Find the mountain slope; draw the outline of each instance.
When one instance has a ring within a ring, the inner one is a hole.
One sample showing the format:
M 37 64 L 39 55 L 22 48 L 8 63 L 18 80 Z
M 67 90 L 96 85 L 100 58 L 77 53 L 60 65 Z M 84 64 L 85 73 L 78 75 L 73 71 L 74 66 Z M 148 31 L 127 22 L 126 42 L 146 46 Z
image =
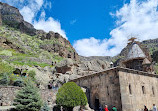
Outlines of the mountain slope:
M 51 31 L 48 33 L 45 32 L 41 30 L 37 30 L 29 23 L 25 21 L 17 8 L 7 5 L 9 4 L 1 3 L 0 1 L 0 25 L 1 23 L 0 32 L 0 40 L 1 38 L 0 45 L 1 51 L 4 50 L 9 50 L 13 49 L 14 51 L 10 51 L 10 53 L 16 52 L 21 53 L 26 55 L 24 56 L 29 56 L 38 58 L 54 60 L 57 59 L 56 63 L 57 61 L 58 63 L 58 59 L 65 58 L 70 58 L 74 60 L 78 60 L 78 55 L 75 50 L 72 46 L 69 41 L 64 38 L 59 34 Z M 4 55 L 4 51 L 2 52 L 0 52 L 1 55 Z

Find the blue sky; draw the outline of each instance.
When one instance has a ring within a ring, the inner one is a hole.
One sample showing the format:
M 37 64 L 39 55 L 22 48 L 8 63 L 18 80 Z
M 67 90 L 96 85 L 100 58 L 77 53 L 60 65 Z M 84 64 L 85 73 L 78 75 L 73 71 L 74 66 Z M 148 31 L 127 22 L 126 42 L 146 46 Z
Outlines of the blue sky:
M 158 0 L 32 0 L 28 1 L 24 0 L 0 0 L 1 2 L 5 2 L 18 8 L 24 17 L 25 20 L 33 24 L 35 28 L 44 30 L 47 32 L 52 30 L 52 31 L 60 33 L 61 35 L 69 40 L 79 54 L 85 56 L 114 56 L 118 54 L 126 45 L 129 38 L 133 36 L 137 37 L 139 41 L 149 39 L 153 39 L 158 37 L 157 31 L 158 27 L 158 14 L 157 10 L 158 4 Z
M 74 40 L 76 40 L 91 37 L 93 36 L 100 39 L 108 38 L 110 37 L 109 35 L 110 31 L 114 28 L 115 24 L 115 20 L 110 14 L 110 12 L 114 12 L 118 9 L 123 6 L 124 1 L 122 0 L 78 0 L 54 0 L 54 2 L 52 4 L 52 9 L 48 15 L 46 16 L 52 16 L 56 19 L 61 21 L 60 22 L 62 25 L 62 29 L 64 29 L 69 40 L 73 45 Z

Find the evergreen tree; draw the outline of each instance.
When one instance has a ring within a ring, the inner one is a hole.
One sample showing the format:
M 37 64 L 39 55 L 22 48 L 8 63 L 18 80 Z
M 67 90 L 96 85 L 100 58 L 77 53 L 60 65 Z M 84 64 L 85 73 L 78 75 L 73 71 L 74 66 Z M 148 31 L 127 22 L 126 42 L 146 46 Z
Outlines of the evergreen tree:
M 10 80 L 7 74 L 5 74 L 7 73 L 3 74 L 3 76 L 1 80 L 0 81 L 0 85 L 8 85 L 10 82 Z
M 14 100 L 14 106 L 15 106 L 17 111 L 39 111 L 42 105 L 42 101 L 39 94 L 38 90 L 33 83 L 29 80 L 28 79 L 26 86 L 21 89 L 17 94 L 15 99 Z
M 57 96 L 57 101 L 56 99 L 57 105 L 63 106 L 64 108 L 64 110 L 68 111 L 72 111 L 75 106 L 79 106 L 80 105 L 85 106 L 87 103 L 87 98 L 85 94 L 81 88 L 77 85 L 75 84 L 77 83 L 71 82 L 67 82 L 69 83 L 65 83 L 58 91 Z
M 45 103 L 41 110 L 42 111 L 50 111 L 50 108 L 47 103 Z

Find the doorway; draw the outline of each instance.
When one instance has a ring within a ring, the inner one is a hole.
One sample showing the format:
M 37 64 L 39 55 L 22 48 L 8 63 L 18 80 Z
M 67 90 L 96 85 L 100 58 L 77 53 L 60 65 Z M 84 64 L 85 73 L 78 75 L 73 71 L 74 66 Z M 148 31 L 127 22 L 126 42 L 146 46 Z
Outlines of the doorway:
M 99 99 L 95 98 L 95 111 L 99 111 L 99 107 L 100 103 L 99 105 Z

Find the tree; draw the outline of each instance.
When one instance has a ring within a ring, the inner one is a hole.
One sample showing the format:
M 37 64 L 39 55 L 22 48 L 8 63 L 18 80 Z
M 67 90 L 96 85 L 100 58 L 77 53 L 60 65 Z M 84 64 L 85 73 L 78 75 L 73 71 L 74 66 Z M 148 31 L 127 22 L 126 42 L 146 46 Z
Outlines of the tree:
M 41 111 L 50 111 L 50 108 L 47 103 L 45 103 L 42 108 Z
M 79 106 L 80 105 L 85 106 L 87 103 L 87 99 L 86 95 L 81 88 L 77 85 L 75 85 L 77 84 L 73 82 L 69 82 L 67 83 L 66 83 L 58 90 L 56 104 L 57 102 L 57 105 L 63 106 L 66 111 L 72 111 L 75 106 Z
M 24 85 L 24 80 L 23 82 L 22 78 L 18 77 L 20 78 L 16 78 L 18 79 L 12 84 L 15 86 L 23 87 Z
M 32 82 L 28 79 L 25 87 L 22 88 L 17 94 L 15 99 L 14 100 L 14 106 L 15 106 L 17 111 L 39 111 L 42 105 L 42 101 L 39 94 L 38 90 Z
M 7 74 L 5 73 L 4 72 L 2 79 L 0 80 L 0 84 L 3 85 L 8 85 L 10 82 L 10 80 Z

